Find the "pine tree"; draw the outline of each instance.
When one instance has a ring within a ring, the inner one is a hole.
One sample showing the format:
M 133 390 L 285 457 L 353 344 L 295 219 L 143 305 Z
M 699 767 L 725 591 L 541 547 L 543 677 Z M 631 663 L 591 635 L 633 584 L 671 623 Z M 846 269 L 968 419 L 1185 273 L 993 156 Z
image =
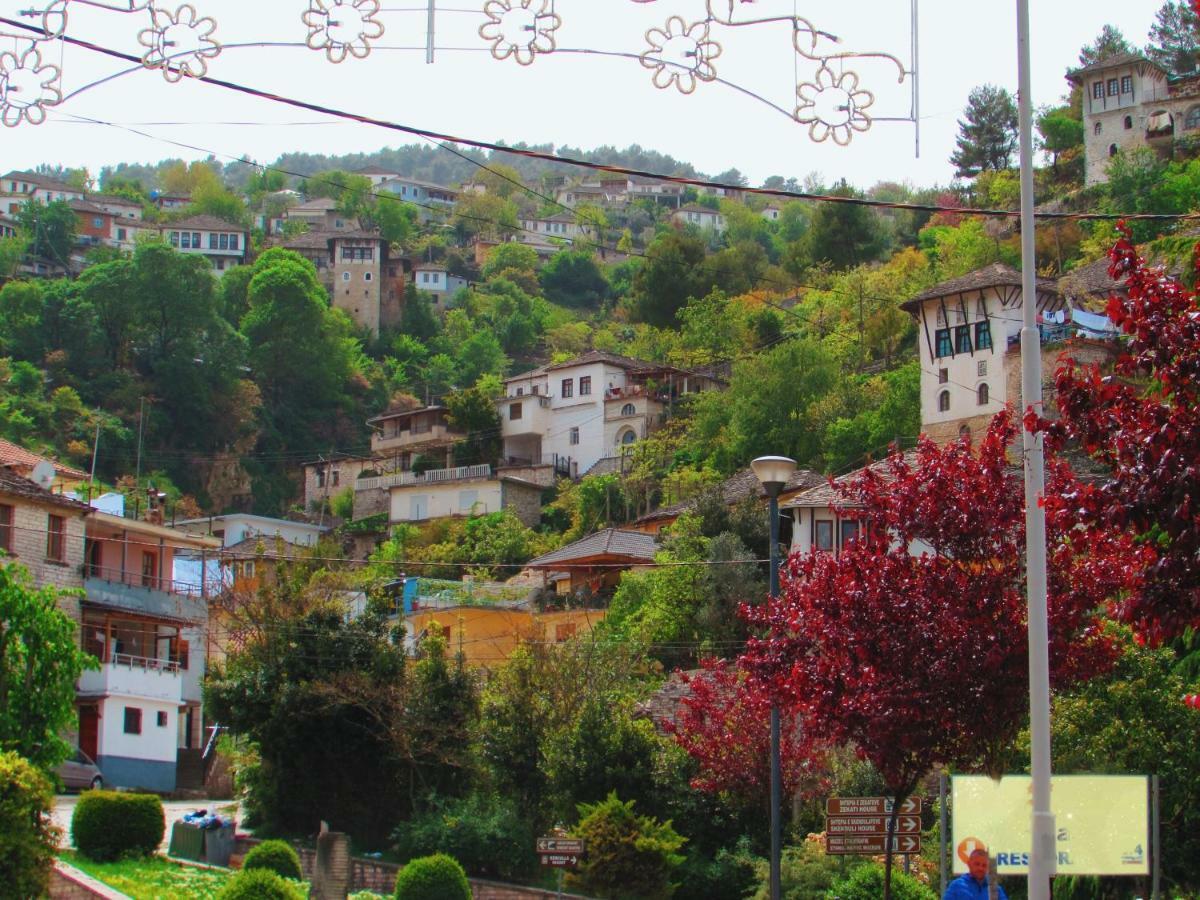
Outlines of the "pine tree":
M 1009 168 L 1010 159 L 1017 146 L 1017 108 L 1013 97 L 1007 90 L 988 84 L 974 88 L 969 96 L 964 119 L 959 120 L 960 133 L 957 139 L 957 148 L 950 158 L 959 177 L 973 178 L 983 171 Z
M 1093 42 L 1081 48 L 1079 56 L 1080 67 L 1087 67 L 1111 58 L 1135 52 L 1119 28 L 1106 24 L 1101 32 Z
M 1167 0 L 1159 10 L 1149 35 L 1151 41 L 1145 48 L 1145 54 L 1151 60 L 1173 74 L 1182 74 L 1195 71 L 1200 63 L 1200 16 L 1186 0 Z

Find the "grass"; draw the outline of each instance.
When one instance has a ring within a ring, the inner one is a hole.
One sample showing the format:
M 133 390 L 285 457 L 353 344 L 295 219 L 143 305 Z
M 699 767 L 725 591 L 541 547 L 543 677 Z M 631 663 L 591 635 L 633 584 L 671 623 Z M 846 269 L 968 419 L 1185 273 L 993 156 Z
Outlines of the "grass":
M 103 863 L 94 862 L 73 851 L 64 851 L 59 855 L 67 863 L 136 900 L 213 900 L 232 875 L 231 871 L 212 870 L 183 865 L 160 855 Z

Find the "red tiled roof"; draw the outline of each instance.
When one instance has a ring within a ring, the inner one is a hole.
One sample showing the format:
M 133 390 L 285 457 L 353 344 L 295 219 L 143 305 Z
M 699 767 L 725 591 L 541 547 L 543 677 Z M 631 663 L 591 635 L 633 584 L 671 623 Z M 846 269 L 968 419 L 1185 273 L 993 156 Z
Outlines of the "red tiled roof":
M 57 474 L 63 477 L 87 480 L 88 474 L 82 471 L 35 454 L 16 444 L 0 438 L 0 466 L 23 468 L 31 469 L 40 463 L 46 461 L 53 463 Z

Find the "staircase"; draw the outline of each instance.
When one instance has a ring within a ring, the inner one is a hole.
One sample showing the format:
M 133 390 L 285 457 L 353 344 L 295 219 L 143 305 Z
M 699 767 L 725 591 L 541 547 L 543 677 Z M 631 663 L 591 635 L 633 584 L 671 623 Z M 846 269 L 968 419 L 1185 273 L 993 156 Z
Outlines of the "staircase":
M 199 749 L 188 749 L 180 748 L 177 753 L 176 790 L 180 792 L 187 791 L 203 792 L 205 787 L 203 752 Z

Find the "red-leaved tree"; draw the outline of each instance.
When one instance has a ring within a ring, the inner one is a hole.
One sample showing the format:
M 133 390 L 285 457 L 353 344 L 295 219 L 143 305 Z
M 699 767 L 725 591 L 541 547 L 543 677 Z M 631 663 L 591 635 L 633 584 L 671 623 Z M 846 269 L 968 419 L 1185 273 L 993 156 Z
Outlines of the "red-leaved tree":
M 899 803 L 936 764 L 978 768 L 999 775 L 1004 753 L 1028 714 L 1028 685 L 1023 478 L 1006 456 L 1017 432 L 1009 414 L 997 415 L 976 451 L 966 439 L 942 448 L 924 439 L 912 455 L 896 454 L 840 487 L 844 515 L 859 518 L 861 535 L 836 556 L 824 552 L 790 558 L 783 591 L 778 601 L 745 611 L 767 634 L 751 642 L 742 664 L 802 712 L 806 731 L 818 738 L 853 747 L 875 765 Z M 1050 556 L 1050 656 L 1058 686 L 1103 672 L 1116 652 L 1101 630 L 1100 615 L 1107 601 L 1131 589 L 1136 579 L 1138 550 L 1129 539 L 1092 534 L 1075 527 L 1068 503 L 1047 507 Z M 1064 465 L 1050 469 L 1050 492 L 1073 494 L 1081 490 Z M 890 855 L 885 885 L 890 885 Z
M 1082 366 L 1069 359 L 1056 372 L 1057 421 L 1045 421 L 1028 414 L 1027 423 L 1045 429 L 1048 449 L 1080 448 L 1107 471 L 1106 476 L 1069 501 L 1092 537 L 1118 530 L 1137 538 L 1145 553 L 1156 554 L 1138 588 L 1113 605 L 1113 614 L 1151 642 L 1167 641 L 1190 627 L 1200 627 L 1200 305 L 1194 292 L 1149 266 L 1138 255 L 1123 225 L 1123 237 L 1110 253 L 1112 277 L 1125 280 L 1127 296 L 1111 296 L 1106 312 L 1129 338 L 1124 352 L 1115 365 L 1115 376 L 1106 377 L 1096 366 Z
M 663 727 L 698 764 L 698 771 L 691 783 L 696 789 L 712 793 L 728 794 L 743 802 L 759 805 L 765 810 L 769 801 L 770 695 L 734 662 L 705 660 L 704 671 L 696 675 L 680 674 L 690 692 L 680 701 L 674 722 L 664 722 Z M 813 740 L 813 736 L 799 727 L 798 717 L 792 709 L 781 710 L 781 760 L 783 796 L 812 796 L 826 789 L 823 748 Z

